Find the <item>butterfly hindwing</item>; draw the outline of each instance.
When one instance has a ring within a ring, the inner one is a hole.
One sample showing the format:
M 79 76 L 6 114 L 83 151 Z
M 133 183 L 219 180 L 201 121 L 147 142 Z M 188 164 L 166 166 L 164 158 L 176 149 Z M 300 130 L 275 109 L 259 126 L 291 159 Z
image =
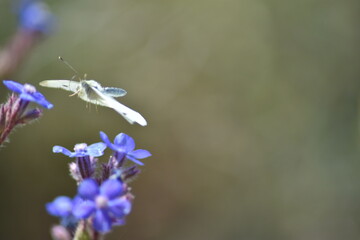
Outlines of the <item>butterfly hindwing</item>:
M 109 96 L 114 97 L 122 97 L 126 95 L 127 93 L 127 91 L 121 88 L 110 87 L 106 87 L 103 89 L 103 93 Z

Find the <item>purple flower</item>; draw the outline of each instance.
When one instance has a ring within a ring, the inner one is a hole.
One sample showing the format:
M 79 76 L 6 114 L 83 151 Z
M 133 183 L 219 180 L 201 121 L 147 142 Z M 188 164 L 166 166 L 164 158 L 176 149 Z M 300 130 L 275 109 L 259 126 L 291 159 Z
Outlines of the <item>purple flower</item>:
M 73 201 L 71 198 L 64 196 L 60 196 L 56 198 L 55 197 L 54 201 L 46 204 L 46 208 L 49 214 L 58 217 L 67 217 L 71 215 L 72 213 Z
M 123 161 L 124 157 L 130 160 L 139 165 L 145 165 L 140 161 L 137 159 L 143 159 L 148 157 L 152 155 L 149 151 L 141 149 L 134 150 L 135 148 L 135 142 L 133 138 L 124 133 L 121 133 L 116 136 L 114 140 L 114 143 L 111 142 L 108 137 L 104 132 L 100 132 L 100 136 L 104 143 L 111 149 L 115 152 L 115 156 L 118 161 Z
M 79 219 L 76 218 L 73 214 L 73 207 L 81 200 L 78 196 L 73 199 L 65 196 L 60 196 L 56 198 L 55 197 L 54 201 L 46 204 L 46 209 L 49 214 L 60 218 L 61 220 L 61 224 L 66 227 L 70 229 L 74 229 L 75 228 L 77 224 Z
M 46 34 L 50 33 L 53 27 L 55 20 L 47 5 L 43 2 L 35 0 L 23 0 L 20 4 L 18 11 L 19 17 L 19 24 L 23 29 L 40 32 Z
M 74 206 L 73 212 L 74 216 L 80 219 L 87 219 L 91 217 L 93 218 L 93 226 L 95 230 L 102 233 L 109 232 L 112 226 L 123 222 L 122 219 L 131 212 L 131 201 L 125 196 L 123 196 L 124 192 L 124 186 L 119 180 L 113 179 L 109 179 L 102 183 L 100 187 L 94 179 L 86 179 L 78 186 L 78 194 L 84 201 L 80 202 Z
M 104 143 L 100 142 L 99 143 L 95 143 L 89 146 L 88 147 L 86 143 L 76 144 L 74 148 L 74 152 L 69 151 L 68 149 L 61 146 L 54 146 L 53 148 L 53 152 L 56 153 L 61 153 L 71 158 L 76 157 L 86 157 L 84 156 L 98 157 L 103 155 L 103 151 L 105 150 L 106 146 Z
M 45 99 L 44 95 L 43 95 L 39 92 L 37 92 L 35 87 L 29 84 L 25 84 L 23 85 L 17 82 L 9 80 L 4 80 L 3 82 L 6 87 L 12 91 L 18 93 L 20 98 L 25 101 L 30 102 L 34 102 L 48 109 L 52 108 L 54 104 L 52 104 Z
M 80 181 L 84 179 L 92 177 L 95 172 L 96 164 L 97 160 L 95 157 L 103 156 L 103 152 L 106 147 L 105 143 L 99 142 L 88 146 L 84 143 L 76 144 L 74 148 L 74 152 L 69 151 L 68 149 L 61 146 L 53 146 L 53 153 L 61 153 L 71 158 L 76 157 L 76 163 L 70 165 L 70 171 L 71 175 L 76 181 Z

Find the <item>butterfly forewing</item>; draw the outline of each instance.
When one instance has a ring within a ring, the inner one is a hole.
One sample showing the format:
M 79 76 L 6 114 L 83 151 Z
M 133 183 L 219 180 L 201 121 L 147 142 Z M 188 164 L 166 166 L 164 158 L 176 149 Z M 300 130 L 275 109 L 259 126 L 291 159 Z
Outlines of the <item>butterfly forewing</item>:
M 41 86 L 53 88 L 59 88 L 68 91 L 73 92 L 77 92 L 79 88 L 79 82 L 68 80 L 46 80 L 39 83 Z

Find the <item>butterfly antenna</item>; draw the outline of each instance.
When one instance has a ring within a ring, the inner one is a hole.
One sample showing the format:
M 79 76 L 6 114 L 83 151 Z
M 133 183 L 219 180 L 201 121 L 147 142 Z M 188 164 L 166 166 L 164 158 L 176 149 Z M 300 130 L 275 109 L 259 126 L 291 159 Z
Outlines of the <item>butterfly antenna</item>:
M 60 56 L 57 58 L 61 61 L 73 71 L 76 75 L 74 76 L 77 76 L 79 74 L 77 70 L 76 71 L 74 67 L 73 67 L 65 60 Z
M 78 73 L 79 74 L 77 70 L 73 67 L 65 60 L 60 56 L 58 56 L 58 59 L 61 61 L 75 73 L 75 75 L 70 79 L 73 80 L 74 80 L 77 75 L 78 77 Z M 71 97 L 78 94 L 80 92 L 80 88 L 79 90 L 70 95 L 69 96 Z M 69 83 L 70 85 L 70 80 Z

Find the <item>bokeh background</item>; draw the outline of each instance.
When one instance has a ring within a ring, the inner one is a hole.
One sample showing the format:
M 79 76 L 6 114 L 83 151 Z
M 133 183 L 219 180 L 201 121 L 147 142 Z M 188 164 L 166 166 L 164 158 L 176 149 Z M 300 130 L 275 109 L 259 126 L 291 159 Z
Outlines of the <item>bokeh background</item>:
M 74 74 L 56 58 L 61 55 L 79 71 L 107 86 L 122 87 L 128 91 L 128 95 L 121 99 L 122 103 L 140 112 L 148 121 L 149 126 L 130 125 L 115 112 L 108 108 L 88 109 L 86 103 L 62 90 L 38 88 L 56 107 L 46 111 L 41 120 L 18 130 L 10 136 L 10 142 L 0 149 L 0 188 L 0 239 L 50 239 L 49 228 L 58 221 L 46 213 L 44 204 L 59 195 L 73 196 L 77 188 L 68 175 L 68 158 L 51 152 L 53 144 L 71 148 L 79 142 L 93 143 L 99 141 L 99 131 L 103 131 L 112 137 L 123 131 L 136 139 L 137 147 L 150 150 L 154 156 L 145 160 L 142 174 L 132 185 L 135 196 L 134 207 L 126 225 L 116 229 L 105 239 L 237 240 L 284 239 L 305 240 L 360 239 L 359 89 L 360 85 L 359 22 L 359 2 L 355 0 L 336 1 L 226 0 L 219 1 L 109 0 L 105 1 L 87 0 L 47 1 L 57 19 L 56 30 L 33 50 L 21 68 L 12 76 L 13 80 L 35 84 L 46 79 L 69 79 Z M 16 18 L 11 11 L 12 1 L 1 1 L 0 6 L 0 45 L 6 45 L 17 27 Z M 0 89 L 0 100 L 4 102 L 9 92 L 3 85 Z

